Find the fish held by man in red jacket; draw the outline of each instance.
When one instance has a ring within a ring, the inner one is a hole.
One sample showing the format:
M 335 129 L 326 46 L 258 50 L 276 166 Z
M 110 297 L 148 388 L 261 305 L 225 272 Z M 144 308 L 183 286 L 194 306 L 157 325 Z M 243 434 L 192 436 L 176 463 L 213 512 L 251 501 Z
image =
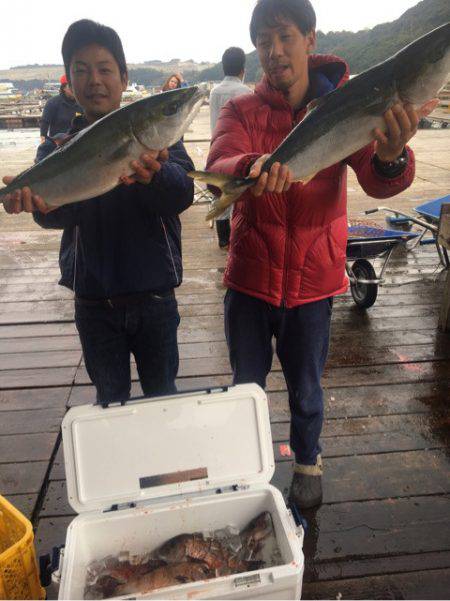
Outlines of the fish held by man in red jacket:
M 441 88 L 446 84 L 450 68 L 450 23 L 446 23 L 413 42 L 388 59 L 353 78 L 343 86 L 312 102 L 305 117 L 291 132 L 265 162 L 260 173 L 269 172 L 273 164 L 278 162 L 287 166 L 292 171 L 293 181 L 307 183 L 319 172 L 337 163 L 374 140 L 374 130 L 385 130 L 384 113 L 399 101 L 417 108 L 419 117 L 424 117 L 434 110 L 438 103 L 436 96 Z M 213 203 L 205 219 L 210 220 L 219 215 L 258 180 L 250 177 L 240 178 L 218 173 L 193 171 L 190 176 L 220 189 L 222 193 Z

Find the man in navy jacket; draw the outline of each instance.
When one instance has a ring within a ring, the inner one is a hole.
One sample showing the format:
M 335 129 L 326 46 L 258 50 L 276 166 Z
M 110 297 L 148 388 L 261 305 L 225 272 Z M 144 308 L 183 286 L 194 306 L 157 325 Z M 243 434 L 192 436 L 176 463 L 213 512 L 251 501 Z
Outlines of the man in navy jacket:
M 52 139 L 56 134 L 67 132 L 70 128 L 73 120 L 77 113 L 81 113 L 81 107 L 77 104 L 67 78 L 64 74 L 60 79 L 60 90 L 58 95 L 49 99 L 44 107 L 40 123 L 40 129 L 41 143 L 43 143 L 48 139 Z
M 108 193 L 86 201 L 64 206 L 49 212 L 44 202 L 27 188 L 4 207 L 10 212 L 32 211 L 36 222 L 45 228 L 60 228 L 64 230 L 60 250 L 61 284 L 75 291 L 75 318 L 89 375 L 96 387 L 98 402 L 121 401 L 129 398 L 131 385 L 130 368 L 130 352 L 134 355 L 143 391 L 147 395 L 163 395 L 175 392 L 175 380 L 178 369 L 177 331 L 179 318 L 174 290 L 182 282 L 181 243 L 181 225 L 178 215 L 192 204 L 193 184 L 186 174 L 194 167 L 181 141 L 163 152 L 149 151 L 131 165 L 136 173 L 133 177 L 125 177 L 120 185 Z M 62 51 L 66 70 L 77 100 L 84 110 L 84 116 L 75 120 L 72 134 L 119 107 L 122 93 L 127 88 L 127 68 L 120 39 L 114 29 L 83 19 L 71 25 L 64 38 Z

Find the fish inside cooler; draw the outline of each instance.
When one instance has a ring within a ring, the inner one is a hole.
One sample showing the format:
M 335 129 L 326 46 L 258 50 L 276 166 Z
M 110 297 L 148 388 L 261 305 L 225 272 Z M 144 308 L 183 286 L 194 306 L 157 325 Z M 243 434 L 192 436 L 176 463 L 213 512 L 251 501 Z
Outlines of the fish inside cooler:
M 218 495 L 184 499 L 177 502 L 159 504 L 98 515 L 87 515 L 76 518 L 69 529 L 60 594 L 60 598 L 97 599 L 121 597 L 131 595 L 135 598 L 167 598 L 176 586 L 178 596 L 185 589 L 197 588 L 204 581 L 235 579 L 237 574 L 256 574 L 288 564 L 298 562 L 298 570 L 303 569 L 293 543 L 286 530 L 286 511 L 280 494 L 270 486 L 256 491 L 240 491 Z M 201 590 L 197 590 L 196 597 L 202 598 Z

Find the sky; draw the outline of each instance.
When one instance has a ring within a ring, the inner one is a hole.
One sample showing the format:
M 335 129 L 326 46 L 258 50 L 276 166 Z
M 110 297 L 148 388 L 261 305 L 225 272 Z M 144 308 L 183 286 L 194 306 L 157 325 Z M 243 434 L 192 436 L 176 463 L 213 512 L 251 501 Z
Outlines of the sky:
M 136 0 L 128 1 L 98 0 L 0 0 L 0 5 L 3 9 L 0 24 L 0 69 L 27 64 L 62 64 L 60 49 L 63 36 L 70 23 L 81 18 L 89 18 L 113 27 L 121 36 L 128 63 L 137 63 L 155 59 L 166 61 L 175 58 L 187 60 L 219 62 L 224 50 L 230 46 L 240 46 L 247 52 L 253 50 L 248 31 L 248 27 L 255 0 Z M 417 0 L 312 0 L 317 16 L 317 28 L 325 32 L 343 30 L 356 31 L 396 19 L 409 8 L 417 4 Z

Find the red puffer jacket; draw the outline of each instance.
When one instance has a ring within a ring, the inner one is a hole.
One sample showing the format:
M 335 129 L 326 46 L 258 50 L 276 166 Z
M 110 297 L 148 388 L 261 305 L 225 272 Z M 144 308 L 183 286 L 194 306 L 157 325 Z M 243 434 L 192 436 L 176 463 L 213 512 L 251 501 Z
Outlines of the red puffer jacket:
M 361 185 L 367 194 L 376 198 L 387 198 L 399 193 L 412 183 L 414 176 L 414 157 L 410 148 L 408 168 L 398 177 L 389 179 L 378 174 L 373 165 L 374 143 L 340 162 L 322 171 L 306 185 L 295 183 L 286 194 L 268 194 L 256 199 L 248 190 L 235 205 L 229 255 L 224 281 L 226 286 L 263 300 L 276 306 L 284 305 L 289 308 L 345 292 L 347 286 L 345 264 L 347 235 L 347 164 L 353 168 Z M 214 172 L 246 176 L 251 163 L 262 154 L 272 152 L 305 115 L 306 109 L 301 109 L 295 114 L 280 92 L 274 89 L 265 78 L 257 86 L 254 94 L 245 95 L 229 101 L 222 110 L 214 134 L 206 168 Z M 348 68 L 342 60 L 334 56 L 314 55 L 310 57 L 311 82 L 326 80 L 329 86 L 343 85 L 348 78 Z M 319 84 L 318 94 L 323 93 Z

